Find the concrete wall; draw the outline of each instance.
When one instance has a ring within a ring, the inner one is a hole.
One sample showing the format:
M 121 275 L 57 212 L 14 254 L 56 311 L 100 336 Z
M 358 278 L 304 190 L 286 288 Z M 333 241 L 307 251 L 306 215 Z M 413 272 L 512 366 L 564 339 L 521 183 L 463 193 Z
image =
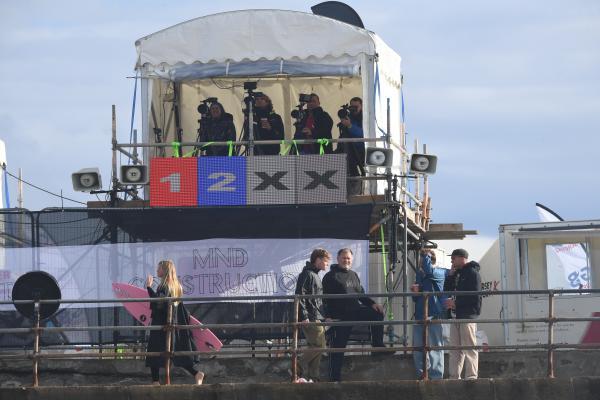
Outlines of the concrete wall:
M 108 360 L 81 359 L 77 360 L 45 360 L 40 363 L 39 376 L 41 386 L 60 386 L 109 385 L 119 386 L 134 385 L 144 385 L 150 383 L 150 375 L 142 360 Z M 290 358 L 219 358 L 204 361 L 205 382 L 209 384 L 244 383 L 278 383 L 290 381 Z M 480 378 L 506 379 L 515 378 L 542 378 L 546 376 L 547 361 L 545 352 L 505 352 L 487 353 L 480 353 L 479 372 Z M 415 376 L 411 356 L 396 355 L 376 358 L 369 356 L 346 356 L 343 374 L 344 381 L 374 381 L 413 380 Z M 584 352 L 566 351 L 555 352 L 555 377 L 562 378 L 593 376 L 600 377 L 600 351 L 589 350 Z M 30 361 L 0 360 L 0 387 L 13 387 L 30 386 L 32 382 L 32 365 Z M 180 368 L 175 368 L 172 377 L 172 383 L 189 384 L 193 382 L 193 378 Z M 327 358 L 323 358 L 322 366 L 322 376 L 326 378 Z
M 472 381 L 445 381 L 429 382 L 407 381 L 363 382 L 304 384 L 223 384 L 200 386 L 189 385 L 153 386 L 101 386 L 67 387 L 13 388 L 0 388 L 0 400 L 35 400 L 39 399 L 52 400 L 80 399 L 91 400 L 101 399 L 120 400 L 155 399 L 168 399 L 189 400 L 193 399 L 246 400 L 315 400 L 345 399 L 352 400 L 390 400 L 394 399 L 411 400 L 479 400 L 483 399 L 496 400 L 513 400 L 517 399 L 538 400 L 597 400 L 600 392 L 600 377 L 588 378 L 550 379 L 511 379 L 505 380 L 483 379 Z

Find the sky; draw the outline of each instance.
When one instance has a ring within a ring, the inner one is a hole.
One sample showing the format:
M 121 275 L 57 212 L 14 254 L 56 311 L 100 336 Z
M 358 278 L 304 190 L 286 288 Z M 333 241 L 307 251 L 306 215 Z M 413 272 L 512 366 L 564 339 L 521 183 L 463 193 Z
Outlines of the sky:
M 463 223 L 465 229 L 476 230 L 481 235 L 468 243 L 485 249 L 496 236 L 500 224 L 537 221 L 534 203 L 541 202 L 568 220 L 600 218 L 600 187 L 597 173 L 600 142 L 600 3 L 596 0 L 457 0 L 397 1 L 347 1 L 359 14 L 367 28 L 375 32 L 402 56 L 408 144 L 418 138 L 438 160 L 437 173 L 430 177 L 433 223 Z M 24 179 L 46 189 L 80 201 L 94 200 L 89 194 L 73 192 L 70 174 L 84 167 L 98 166 L 108 189 L 111 159 L 111 105 L 116 104 L 118 141 L 129 141 L 134 80 L 135 39 L 189 19 L 223 11 L 249 8 L 247 1 L 202 2 L 198 1 L 5 1 L 0 2 L 0 138 L 6 143 L 8 171 L 15 174 L 21 167 Z M 32 210 L 61 206 L 61 199 L 24 186 L 24 207 Z M 309 12 L 316 2 L 255 0 L 251 8 L 277 8 Z M 10 177 L 11 205 L 16 206 L 16 183 Z M 140 119 L 136 117 L 134 128 L 140 128 Z M 64 206 L 79 206 L 64 200 Z

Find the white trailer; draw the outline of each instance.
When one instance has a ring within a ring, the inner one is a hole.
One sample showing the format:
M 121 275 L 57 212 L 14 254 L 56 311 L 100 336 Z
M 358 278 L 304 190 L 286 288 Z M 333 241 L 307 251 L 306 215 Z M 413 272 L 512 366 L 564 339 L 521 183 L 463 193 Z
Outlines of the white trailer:
M 481 259 L 482 290 L 545 290 L 598 288 L 600 284 L 600 220 L 584 220 L 503 225 L 499 226 L 499 239 Z M 549 304 L 548 295 L 523 294 L 487 296 L 484 300 L 481 318 L 499 318 L 506 319 L 547 317 Z M 548 328 L 546 322 L 530 323 L 481 324 L 479 328 L 486 332 L 490 345 L 515 345 L 543 343 L 547 341 Z M 554 317 L 585 317 L 600 316 L 600 294 L 570 293 L 554 295 Z M 554 343 L 585 344 L 600 343 L 600 322 L 565 322 L 554 324 Z

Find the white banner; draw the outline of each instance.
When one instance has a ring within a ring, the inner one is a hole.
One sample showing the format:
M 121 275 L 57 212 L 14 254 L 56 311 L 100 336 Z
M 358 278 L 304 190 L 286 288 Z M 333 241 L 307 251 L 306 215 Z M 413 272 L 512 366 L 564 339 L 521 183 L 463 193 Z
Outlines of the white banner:
M 546 245 L 546 251 L 548 278 L 548 289 L 586 289 L 590 288 L 590 274 L 587 255 L 584 243 L 563 243 L 559 244 L 550 244 Z M 557 222 L 562 220 L 559 217 L 548 210 L 537 205 L 537 210 L 541 222 Z
M 104 244 L 88 246 L 67 246 L 28 248 L 5 248 L 6 262 L 5 269 L 0 271 L 0 300 L 11 300 L 12 285 L 19 276 L 33 269 L 35 259 L 39 260 L 40 269 L 53 275 L 59 283 L 63 299 L 106 299 L 115 298 L 111 288 L 112 282 L 121 282 L 143 287 L 145 278 L 149 273 L 155 276 L 157 262 L 164 259 L 173 259 L 186 297 L 210 297 L 284 295 L 294 293 L 297 278 L 314 248 L 323 247 L 331 253 L 333 264 L 339 248 L 350 247 L 355 257 L 353 268 L 358 274 L 365 288 L 368 288 L 368 240 L 320 239 L 210 239 L 194 241 Z M 1 309 L 6 310 L 13 309 L 13 305 L 3 305 Z

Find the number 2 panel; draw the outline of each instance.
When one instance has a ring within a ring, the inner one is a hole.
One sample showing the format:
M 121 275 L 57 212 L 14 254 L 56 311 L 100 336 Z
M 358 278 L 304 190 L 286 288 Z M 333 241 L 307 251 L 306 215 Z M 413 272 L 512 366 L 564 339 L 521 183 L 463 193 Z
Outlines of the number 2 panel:
M 225 205 L 246 205 L 246 157 L 216 157 L 200 157 L 198 160 L 198 205 L 202 206 Z
M 196 158 L 151 158 L 150 175 L 150 206 L 155 207 L 184 206 L 196 206 L 198 195 L 198 166 Z

